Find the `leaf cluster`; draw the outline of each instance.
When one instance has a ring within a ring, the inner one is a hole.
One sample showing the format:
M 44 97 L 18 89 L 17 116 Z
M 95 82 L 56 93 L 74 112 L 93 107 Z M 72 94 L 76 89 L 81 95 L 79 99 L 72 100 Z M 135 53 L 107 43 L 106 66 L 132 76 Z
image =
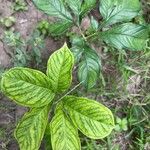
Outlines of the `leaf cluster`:
M 141 6 L 139 0 L 102 0 L 98 3 L 99 7 L 99 12 L 103 18 L 101 22 L 92 16 L 90 13 L 91 10 L 96 7 L 98 1 L 94 0 L 33 0 L 34 4 L 41 10 L 45 13 L 51 16 L 55 17 L 56 21 L 54 23 L 50 23 L 49 30 L 52 36 L 59 36 L 65 33 L 73 27 L 77 28 L 78 33 L 69 34 L 72 35 L 70 39 L 72 46 L 72 50 L 75 55 L 76 59 L 79 64 L 78 69 L 78 78 L 81 83 L 88 89 L 92 88 L 96 83 L 100 75 L 101 65 L 101 61 L 96 52 L 92 47 L 92 42 L 102 44 L 97 46 L 103 46 L 101 45 L 106 44 L 120 50 L 125 49 L 135 51 L 144 49 L 146 44 L 146 40 L 148 39 L 148 25 L 144 22 L 136 21 L 136 18 L 142 18 L 141 11 Z M 90 19 L 90 24 L 88 29 L 85 32 L 82 27 L 82 22 L 89 13 Z
M 68 149 L 75 150 L 81 150 L 80 140 L 78 134 L 78 129 L 87 136 L 93 139 L 101 139 L 109 135 L 114 127 L 114 120 L 113 116 L 111 112 L 108 108 L 101 104 L 93 100 L 88 99 L 83 97 L 78 97 L 70 95 L 71 91 L 67 93 L 60 98 L 59 99 L 57 95 L 65 92 L 70 86 L 72 79 L 72 71 L 74 63 L 74 58 L 71 52 L 65 44 L 62 48 L 52 54 L 48 61 L 46 75 L 40 71 L 32 69 L 19 67 L 13 68 L 3 74 L 1 82 L 1 88 L 3 93 L 16 102 L 16 103 L 30 108 L 29 112 L 25 114 L 17 126 L 15 132 L 15 136 L 19 144 L 21 150 L 38 150 L 41 142 L 43 138 L 45 131 L 49 133 L 52 138 L 48 140 L 51 141 L 53 150 L 64 150 Z M 49 114 L 50 108 L 55 110 L 55 115 L 50 117 L 53 119 L 49 122 Z

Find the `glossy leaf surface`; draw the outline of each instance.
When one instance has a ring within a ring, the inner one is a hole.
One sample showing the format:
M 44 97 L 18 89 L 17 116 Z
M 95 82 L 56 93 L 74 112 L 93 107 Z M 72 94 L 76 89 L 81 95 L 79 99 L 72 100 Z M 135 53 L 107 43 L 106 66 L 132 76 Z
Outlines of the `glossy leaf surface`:
M 100 61 L 99 57 L 96 52 L 89 47 L 87 46 L 85 46 L 84 49 L 83 58 L 80 63 L 79 65 L 78 74 L 78 78 L 80 82 L 83 82 L 83 85 L 88 89 L 92 88 L 96 83 L 99 76 L 100 70 Z
M 79 16 L 79 15 L 81 11 L 82 0 L 66 0 L 66 2 L 71 9 L 75 15 Z
M 137 16 L 140 10 L 141 10 L 141 6 L 139 0 L 101 0 L 100 3 L 100 11 L 103 18 L 105 22 L 105 25 L 109 25 L 119 22 L 128 21 Z
M 72 21 L 72 18 L 70 13 L 66 10 L 63 0 L 33 0 L 34 4 L 38 7 L 37 8 L 41 10 L 45 13 L 51 16 L 57 17 L 62 19 L 66 19 L 67 20 Z
M 146 26 L 138 25 L 131 23 L 127 23 L 120 25 L 108 30 L 104 32 L 102 32 L 102 37 L 105 42 L 115 47 L 116 48 L 121 49 L 138 50 L 142 50 L 144 49 L 146 45 L 146 41 L 148 38 L 148 31 Z M 100 36 L 101 38 L 101 35 Z

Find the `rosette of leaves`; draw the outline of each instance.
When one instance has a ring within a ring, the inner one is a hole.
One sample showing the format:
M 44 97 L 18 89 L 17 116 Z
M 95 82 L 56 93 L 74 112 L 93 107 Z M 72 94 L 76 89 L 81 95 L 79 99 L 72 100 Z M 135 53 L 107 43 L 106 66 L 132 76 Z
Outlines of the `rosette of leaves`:
M 2 75 L 1 86 L 2 92 L 17 103 L 23 106 L 29 107 L 31 109 L 23 117 L 17 126 L 15 132 L 15 136 L 19 144 L 21 150 L 38 150 L 39 148 L 45 132 L 46 130 L 46 138 L 48 142 L 52 147 L 53 150 L 81 150 L 80 140 L 78 134 L 78 130 L 87 136 L 93 139 L 101 139 L 109 135 L 114 127 L 114 120 L 113 116 L 111 112 L 108 108 L 101 104 L 93 100 L 88 99 L 83 97 L 78 97 L 70 95 L 71 91 L 64 95 L 58 99 L 57 95 L 62 93 L 69 89 L 71 83 L 72 77 L 72 71 L 74 63 L 74 58 L 71 52 L 65 44 L 62 48 L 52 54 L 48 61 L 47 72 L 45 74 L 37 70 L 26 68 L 19 67 L 13 68 L 6 72 Z M 53 117 L 51 116 L 52 119 L 49 124 L 49 111 L 55 109 L 55 113 Z
M 79 81 L 83 83 L 84 86 L 88 89 L 92 88 L 96 83 L 100 75 L 100 70 L 101 68 L 100 63 L 100 59 L 96 53 L 96 51 L 91 48 L 90 44 L 92 40 L 92 42 L 99 41 L 114 47 L 118 49 L 124 49 L 136 51 L 137 50 L 144 50 L 148 36 L 147 25 L 139 23 L 140 24 L 134 23 L 134 18 L 141 15 L 141 6 L 139 0 L 100 0 L 99 4 L 96 0 L 33 0 L 34 4 L 41 10 L 47 14 L 56 18 L 57 18 L 55 23 L 51 23 L 49 30 L 52 36 L 59 36 L 67 32 L 71 27 L 75 26 L 79 29 L 79 33 L 73 33 L 79 36 L 78 40 L 81 39 L 80 43 L 82 43 L 82 39 L 84 40 L 84 44 L 78 45 L 72 44 L 72 49 L 78 58 L 76 59 L 82 61 L 79 65 L 78 71 L 78 75 Z M 97 4 L 99 5 L 99 11 L 104 20 L 100 22 L 91 15 L 91 25 L 87 31 L 82 30 L 81 22 L 87 15 L 90 16 L 90 11 L 95 8 Z

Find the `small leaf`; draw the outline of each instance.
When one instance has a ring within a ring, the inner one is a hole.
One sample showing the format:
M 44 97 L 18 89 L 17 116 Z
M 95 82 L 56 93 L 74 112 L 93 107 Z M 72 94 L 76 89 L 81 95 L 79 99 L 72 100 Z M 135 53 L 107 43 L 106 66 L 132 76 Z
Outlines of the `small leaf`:
M 59 104 L 56 109 L 55 115 L 50 125 L 51 138 L 53 150 L 79 150 L 81 149 L 80 142 L 78 135 L 78 132 L 76 127 L 71 123 L 69 119 L 66 115 L 61 104 Z
M 72 79 L 72 69 L 74 64 L 74 60 L 73 56 L 71 52 L 67 46 L 66 43 L 62 48 L 52 54 L 48 61 L 47 74 L 50 80 L 54 91 L 57 92 L 62 92 L 68 89 L 70 86 Z
M 85 14 L 86 14 L 92 10 L 96 5 L 96 0 L 84 0 L 82 4 L 81 11 L 80 15 L 81 13 L 81 17 L 85 16 Z
M 112 114 L 110 110 L 101 104 L 93 100 L 90 100 L 86 98 L 77 97 L 73 96 L 67 96 L 62 100 L 65 108 L 68 112 L 73 122 L 78 129 L 84 134 L 89 137 L 93 139 L 100 139 L 105 137 L 109 135 L 114 127 L 114 119 Z
M 30 110 L 32 111 L 27 112 L 23 117 L 19 123 L 15 131 L 15 137 L 17 140 L 19 144 L 20 149 L 23 150 L 38 150 L 40 146 L 47 124 L 48 120 L 48 107 L 46 106 L 47 107 L 34 108 Z
M 51 16 L 57 17 L 63 19 L 67 20 L 72 22 L 72 18 L 71 14 L 67 11 L 62 0 L 33 0 L 34 4 L 41 10 L 45 13 Z
M 99 24 L 97 20 L 92 16 L 90 21 L 91 23 L 91 25 L 92 29 L 97 30 L 98 30 Z
M 131 23 L 127 23 L 120 25 L 101 33 L 100 37 L 107 43 L 115 47 L 115 48 L 122 49 L 140 50 L 142 50 L 144 49 L 146 45 L 146 41 L 148 38 L 148 31 L 146 26 L 138 25 Z
M 139 0 L 101 0 L 100 3 L 100 11 L 105 23 L 105 25 L 111 25 L 118 22 L 129 21 L 133 18 L 137 16 L 141 9 L 141 6 Z
M 55 95 L 52 91 L 49 78 L 46 75 L 39 71 L 27 68 L 16 67 L 16 68 L 11 69 L 8 71 L 3 75 L 1 84 L 2 90 L 10 99 L 14 100 L 18 104 L 30 107 L 41 107 L 50 103 L 51 102 Z
M 61 20 L 61 21 L 54 23 L 50 24 L 48 29 L 49 33 L 53 36 L 59 36 L 65 33 L 66 31 L 67 33 L 67 31 L 72 25 L 72 23 L 68 21 L 65 21 Z
M 73 36 L 71 40 L 72 46 L 71 50 L 74 56 L 75 60 L 75 62 L 79 62 L 81 58 L 84 51 L 84 48 L 83 48 L 85 44 L 85 42 L 83 38 L 77 36 Z
M 87 46 L 85 47 L 84 48 L 83 58 L 79 65 L 78 74 L 78 78 L 80 82 L 83 82 L 83 85 L 88 89 L 92 88 L 96 83 L 99 76 L 100 70 L 100 62 L 99 57 L 95 51 L 91 49 L 89 49 L 91 48 Z

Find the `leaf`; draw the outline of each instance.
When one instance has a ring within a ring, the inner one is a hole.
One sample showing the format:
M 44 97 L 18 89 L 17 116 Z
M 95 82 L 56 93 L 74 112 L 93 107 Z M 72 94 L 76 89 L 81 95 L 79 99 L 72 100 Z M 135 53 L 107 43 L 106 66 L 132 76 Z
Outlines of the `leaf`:
M 19 144 L 20 149 L 23 150 L 38 150 L 40 146 L 47 124 L 48 120 L 48 110 L 49 110 L 47 106 L 46 107 L 34 108 L 30 110 L 30 111 L 25 114 L 19 123 L 15 131 L 15 137 L 17 140 Z
M 55 115 L 50 125 L 51 137 L 52 144 L 53 150 L 79 150 L 81 149 L 80 142 L 78 135 L 78 132 L 76 127 L 71 123 L 69 119 L 66 115 L 61 104 L 59 104 L 56 109 Z
M 84 48 L 83 48 L 85 44 L 85 43 L 84 39 L 78 36 L 73 36 L 71 40 L 72 47 L 71 50 L 74 56 L 75 60 L 75 62 L 79 62 L 81 58 L 84 51 Z
M 109 44 L 115 47 L 115 48 L 122 49 L 140 50 L 142 50 L 144 49 L 146 44 L 146 40 L 148 39 L 148 34 L 147 27 L 142 25 L 138 25 L 131 23 L 127 23 L 120 25 L 101 33 L 100 37 L 108 44 Z
M 72 69 L 74 64 L 74 60 L 73 56 L 71 52 L 65 43 L 64 46 L 60 49 L 52 54 L 48 61 L 47 74 L 50 80 L 54 91 L 57 92 L 63 92 L 69 88 L 72 80 Z
M 71 14 L 67 11 L 64 5 L 63 0 L 33 0 L 33 1 L 37 8 L 41 10 L 45 13 L 51 16 L 57 17 L 63 19 L 67 20 L 72 22 L 72 18 Z
M 16 68 L 11 69 L 8 71 L 3 75 L 1 84 L 2 90 L 9 98 L 13 100 L 17 103 L 24 106 L 33 107 L 41 107 L 50 103 L 54 97 L 55 95 L 52 91 L 51 84 L 50 86 L 50 81 L 46 75 L 39 71 L 27 68 L 16 67 Z
M 52 144 L 50 140 L 51 138 L 50 128 L 49 123 L 46 128 L 43 140 L 44 142 L 44 146 L 45 150 L 52 150 Z
M 68 5 L 72 10 L 74 14 L 79 16 L 81 9 L 82 0 L 66 0 L 66 2 Z
M 135 17 L 137 16 L 141 9 L 141 6 L 139 0 L 101 0 L 100 3 L 100 11 L 105 23 L 105 25 L 111 25 L 118 22 L 129 21 Z
M 61 21 L 54 23 L 50 24 L 48 29 L 49 33 L 53 36 L 59 36 L 65 33 L 66 31 L 67 33 L 67 31 L 72 25 L 72 23 L 68 21 L 65 21 L 61 20 Z
M 84 134 L 89 137 L 93 139 L 100 139 L 105 137 L 109 135 L 114 127 L 114 119 L 112 114 L 110 110 L 101 104 L 93 100 L 90 100 L 86 98 L 71 96 L 67 96 L 62 100 L 65 108 L 68 112 L 73 122 L 78 129 Z
M 97 32 L 99 25 L 99 24 L 97 20 L 96 20 L 92 15 L 90 20 L 92 29 L 96 30 Z
M 100 62 L 99 57 L 95 51 L 90 48 L 90 47 L 87 46 L 85 47 L 84 48 L 83 58 L 79 65 L 78 72 L 78 78 L 80 82 L 83 82 L 83 85 L 88 89 L 92 88 L 96 83 L 99 76 L 100 70 Z
M 81 17 L 85 16 L 85 14 L 86 14 L 92 10 L 96 5 L 96 0 L 83 0 L 82 6 L 81 9 L 81 14 L 80 12 Z

